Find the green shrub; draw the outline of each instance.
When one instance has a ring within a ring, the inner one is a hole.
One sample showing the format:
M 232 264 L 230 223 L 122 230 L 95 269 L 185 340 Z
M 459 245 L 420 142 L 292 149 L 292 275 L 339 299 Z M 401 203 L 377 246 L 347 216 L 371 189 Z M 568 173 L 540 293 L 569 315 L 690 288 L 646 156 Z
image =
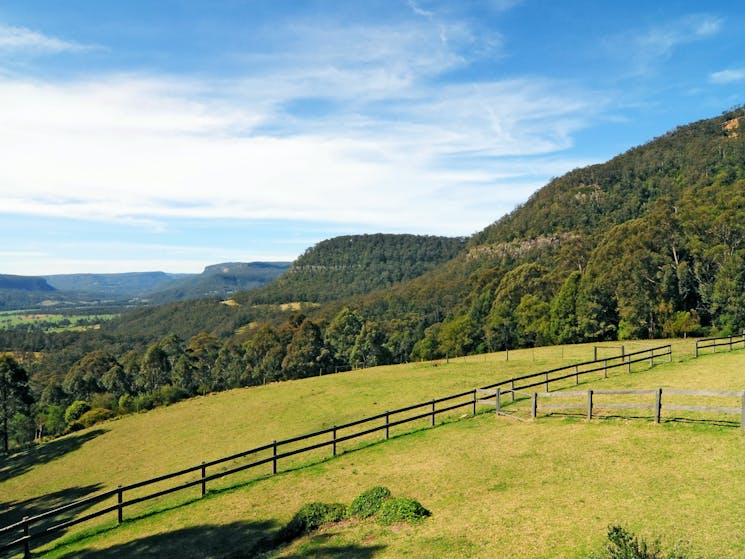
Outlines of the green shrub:
M 350 505 L 348 510 L 349 516 L 353 516 L 362 519 L 370 517 L 378 512 L 383 502 L 391 497 L 391 491 L 386 487 L 380 486 L 376 486 L 365 491 L 356 497 Z
M 134 398 L 128 394 L 124 394 L 119 398 L 118 403 L 118 409 L 121 414 L 128 413 L 135 411 L 134 404 Z
M 85 428 L 89 427 L 96 423 L 112 418 L 116 415 L 112 410 L 103 408 L 93 408 L 81 415 L 78 421 Z
M 156 403 L 154 398 L 152 394 L 146 393 L 137 395 L 134 399 L 133 406 L 134 411 L 145 411 L 154 408 Z
M 64 419 L 68 425 L 72 425 L 75 422 L 85 413 L 91 409 L 91 406 L 88 402 L 80 400 L 76 400 L 66 408 Z
M 383 502 L 377 514 L 378 521 L 384 525 L 388 525 L 402 522 L 415 523 L 422 521 L 425 518 L 431 516 L 431 512 L 426 509 L 417 501 L 413 499 L 404 497 L 393 497 Z
M 118 407 L 118 402 L 116 398 L 113 394 L 109 393 L 96 393 L 91 396 L 91 408 L 102 408 L 114 411 L 117 411 Z
M 64 419 L 65 409 L 57 405 L 42 405 L 38 411 L 36 418 L 37 422 L 43 426 L 41 433 L 42 437 L 51 436 L 56 436 L 61 434 L 65 431 L 66 423 Z
M 345 518 L 346 514 L 346 508 L 343 504 L 337 503 L 328 504 L 316 502 L 304 505 L 294 516 L 287 525 L 280 529 L 276 539 L 280 542 L 288 542 L 301 535 L 308 533 L 321 527 L 322 525 L 333 522 L 337 522 Z
M 185 390 L 177 386 L 170 385 L 166 385 L 159 388 L 157 396 L 158 401 L 165 405 L 170 405 L 186 398 L 188 394 Z
M 663 552 L 658 538 L 649 544 L 644 538 L 640 538 L 619 525 L 613 525 L 608 528 L 607 538 L 609 542 L 601 554 L 591 554 L 588 559 L 685 559 L 688 557 L 687 553 L 676 547 L 676 548 L 667 553 Z

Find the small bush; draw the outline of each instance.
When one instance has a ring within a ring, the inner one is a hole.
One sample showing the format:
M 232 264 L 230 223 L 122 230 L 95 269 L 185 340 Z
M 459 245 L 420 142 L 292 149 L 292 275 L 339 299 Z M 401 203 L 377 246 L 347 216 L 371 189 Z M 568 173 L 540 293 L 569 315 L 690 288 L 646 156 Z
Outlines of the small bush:
M 316 502 L 304 505 L 294 516 L 289 523 L 280 530 L 277 536 L 278 542 L 288 542 L 301 535 L 308 533 L 321 527 L 322 525 L 333 522 L 337 522 L 345 518 L 346 514 L 346 508 L 343 504 L 337 503 L 328 504 Z
M 119 398 L 118 403 L 118 409 L 120 414 L 129 413 L 135 411 L 134 402 L 134 398 L 128 394 L 124 394 Z
M 391 497 L 391 492 L 388 488 L 381 486 L 376 486 L 365 491 L 356 497 L 350 505 L 348 510 L 349 516 L 353 516 L 362 519 L 370 517 L 378 512 L 383 502 Z
M 114 395 L 110 393 L 96 393 L 91 396 L 91 408 L 102 408 L 114 411 L 117 411 L 118 407 L 118 402 Z
M 81 415 L 78 421 L 82 426 L 86 428 L 105 420 L 114 417 L 116 414 L 112 410 L 103 408 L 93 408 Z
M 64 419 L 67 424 L 70 425 L 77 421 L 82 415 L 91 409 L 91 405 L 86 401 L 81 400 L 77 400 L 70 404 L 65 411 Z
M 134 399 L 133 406 L 134 411 L 144 411 L 149 410 L 154 408 L 156 403 L 154 398 L 152 394 L 146 393 L 137 395 Z
M 686 552 L 676 548 L 667 553 L 663 552 L 658 538 L 649 544 L 644 538 L 640 538 L 619 525 L 615 525 L 608 528 L 607 538 L 609 542 L 601 554 L 593 554 L 587 559 L 686 559 L 688 556 Z
M 171 385 L 166 385 L 159 388 L 157 396 L 158 401 L 165 405 L 169 405 L 180 401 L 184 399 L 188 396 L 187 392 L 183 389 L 179 387 Z
M 422 521 L 425 518 L 431 516 L 431 512 L 426 509 L 417 501 L 413 499 L 404 497 L 395 497 L 384 501 L 381 505 L 377 515 L 378 520 L 381 524 L 388 525 L 402 522 L 415 523 Z

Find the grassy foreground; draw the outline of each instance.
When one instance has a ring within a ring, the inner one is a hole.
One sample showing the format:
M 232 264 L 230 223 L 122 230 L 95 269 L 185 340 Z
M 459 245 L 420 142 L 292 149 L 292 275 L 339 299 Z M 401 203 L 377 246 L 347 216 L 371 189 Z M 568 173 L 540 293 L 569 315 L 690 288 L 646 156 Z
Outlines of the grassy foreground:
M 184 507 L 184 497 L 167 505 L 173 508 L 54 550 L 49 557 L 181 556 L 221 557 L 237 549 L 249 554 L 253 543 L 285 523 L 302 504 L 314 500 L 349 502 L 356 494 L 373 485 L 388 485 L 394 493 L 418 498 L 434 515 L 421 526 L 384 528 L 372 522 L 342 523 L 279 552 L 276 556 L 299 557 L 434 557 L 576 557 L 601 545 L 606 525 L 618 522 L 643 533 L 662 536 L 665 541 L 690 540 L 697 557 L 741 557 L 745 551 L 745 541 L 736 525 L 745 510 L 739 499 L 745 489 L 743 435 L 738 428 L 667 423 L 657 427 L 645 421 L 607 420 L 588 424 L 575 417 L 524 422 L 488 414 L 374 445 L 338 458 L 217 493 Z M 562 359 L 555 347 L 554 355 L 511 352 L 509 364 L 502 355 L 455 360 L 433 367 L 431 363 L 362 371 L 211 396 L 103 425 L 94 435 L 82 433 L 83 443 L 28 469 L 4 467 L 11 475 L 0 485 L 5 504 L 28 502 L 37 483 L 49 487 L 43 494 L 102 484 L 100 488 L 147 477 L 286 436 L 306 432 L 341 421 L 557 365 Z M 614 376 L 597 384 L 597 388 L 669 386 L 681 388 L 742 389 L 745 384 L 742 378 L 743 352 L 708 356 L 693 362 L 680 350 L 684 363 L 660 366 L 646 373 Z M 564 348 L 564 360 L 591 358 L 592 346 Z M 199 456 L 194 449 L 209 449 L 210 455 Z M 19 496 L 7 499 L 9 488 Z M 113 478 L 112 469 L 125 478 Z

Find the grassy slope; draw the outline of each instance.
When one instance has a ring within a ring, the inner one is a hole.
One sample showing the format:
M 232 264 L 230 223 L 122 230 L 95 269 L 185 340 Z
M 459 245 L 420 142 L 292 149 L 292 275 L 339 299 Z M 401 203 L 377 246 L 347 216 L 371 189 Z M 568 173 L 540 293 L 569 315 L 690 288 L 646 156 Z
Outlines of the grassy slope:
M 744 512 L 736 497 L 742 492 L 735 470 L 743 468 L 742 433 L 730 428 L 607 422 L 588 425 L 573 418 L 525 423 L 485 416 L 377 445 L 307 469 L 294 471 L 136 522 L 77 545 L 74 549 L 110 549 L 112 553 L 142 553 L 138 545 L 169 556 L 183 544 L 185 551 L 195 546 L 191 526 L 201 534 L 211 534 L 216 556 L 221 556 L 237 542 L 249 541 L 288 519 L 301 504 L 314 500 L 349 502 L 359 491 L 375 484 L 386 484 L 397 493 L 415 496 L 434 512 L 433 518 L 416 528 L 385 529 L 371 523 L 338 526 L 318 539 L 301 542 L 301 546 L 328 548 L 346 548 L 351 556 L 457 556 L 571 557 L 598 544 L 608 523 L 617 521 L 662 535 L 668 540 L 689 537 L 704 557 L 735 557 L 743 552 L 743 540 L 733 523 Z M 207 441 L 217 456 L 278 437 L 308 431 L 347 418 L 353 418 L 403 404 L 493 381 L 495 362 L 472 359 L 440 367 L 416 365 L 341 375 L 214 396 L 107 424 L 109 431 L 84 444 L 75 451 L 3 483 L 3 494 L 18 499 L 59 489 L 66 484 L 84 485 L 104 480 L 129 481 L 198 462 L 193 448 Z M 605 386 L 665 386 L 734 389 L 744 386 L 738 375 L 745 357 L 740 351 L 655 369 L 642 375 L 620 375 L 603 382 Z M 512 351 L 510 364 L 500 363 L 500 377 L 552 366 L 528 350 L 520 362 Z M 115 450 L 128 445 L 127 438 L 138 441 L 138 450 L 127 459 Z M 391 385 L 403 388 L 396 402 Z M 201 416 L 203 424 L 197 432 L 192 421 Z M 100 467 L 116 470 L 114 475 L 102 475 Z M 302 556 L 303 550 L 292 548 L 288 553 Z M 169 448 L 168 441 L 181 441 L 177 448 Z M 211 556 L 206 548 L 199 555 Z
M 104 482 L 108 488 L 136 481 L 265 444 L 273 440 L 310 432 L 392 409 L 469 389 L 527 372 L 538 371 L 561 363 L 592 358 L 592 345 L 567 346 L 564 352 L 558 347 L 509 352 L 510 362 L 504 362 L 505 353 L 454 359 L 435 367 L 430 362 L 377 368 L 218 393 L 98 425 L 71 438 L 89 438 L 88 433 L 104 431 L 78 448 L 0 484 L 4 500 L 28 499 L 70 487 Z M 14 467 L 13 460 L 6 467 Z

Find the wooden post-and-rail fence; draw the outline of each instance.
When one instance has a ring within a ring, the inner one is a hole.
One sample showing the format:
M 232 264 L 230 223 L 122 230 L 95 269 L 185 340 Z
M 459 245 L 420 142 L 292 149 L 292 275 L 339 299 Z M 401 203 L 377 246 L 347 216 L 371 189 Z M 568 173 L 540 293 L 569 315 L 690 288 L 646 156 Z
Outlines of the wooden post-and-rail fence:
M 710 349 L 714 352 L 717 352 L 717 348 L 724 347 L 731 351 L 740 343 L 745 348 L 745 332 L 740 336 L 728 336 L 724 337 L 700 339 L 696 340 L 695 349 L 695 357 L 697 358 L 702 350 Z
M 0 551 L 21 547 L 25 557 L 31 557 L 32 541 L 49 541 L 51 536 L 73 526 L 104 515 L 116 514 L 118 524 L 123 522 L 125 509 L 137 504 L 198 486 L 203 497 L 206 493 L 209 482 L 265 465 L 270 465 L 272 474 L 278 473 L 280 460 L 330 446 L 332 455 L 336 456 L 340 443 L 380 432 L 388 439 L 392 428 L 419 420 L 428 420 L 431 427 L 436 424 L 436 416 L 467 407 L 475 416 L 478 403 L 488 403 L 484 398 L 485 393 L 493 397 L 499 414 L 501 394 L 509 393 L 513 402 L 517 392 L 540 385 L 548 391 L 551 385 L 566 383 L 567 379 L 578 385 L 581 376 L 600 373 L 605 378 L 611 369 L 624 368 L 630 373 L 632 364 L 646 362 L 652 367 L 659 358 L 672 359 L 671 345 L 666 345 L 619 356 L 585 362 L 513 378 L 483 387 L 389 411 L 308 434 L 271 442 L 265 445 L 142 481 L 117 487 L 91 496 L 73 501 L 55 509 L 24 518 L 19 522 L 0 528 L 0 538 L 16 538 L 6 542 L 0 541 Z M 134 490 L 189 476 L 187 480 L 150 493 L 131 496 Z M 108 501 L 112 503 L 92 512 L 75 517 L 78 512 Z M 247 463 L 226 467 L 226 463 L 248 458 Z M 295 448 L 296 444 L 315 439 L 314 442 Z M 209 474 L 217 465 L 226 468 Z M 57 520 L 62 515 L 73 516 L 63 521 Z
M 654 389 L 622 390 L 597 390 L 544 393 L 533 392 L 531 400 L 531 418 L 537 418 L 539 411 L 539 399 L 585 399 L 585 402 L 576 402 L 569 404 L 558 404 L 540 405 L 540 411 L 547 412 L 574 410 L 586 410 L 586 419 L 592 420 L 597 409 L 618 409 L 651 410 L 655 423 L 660 423 L 663 410 L 705 413 L 733 414 L 737 415 L 741 428 L 745 430 L 745 391 L 722 391 L 658 388 Z M 738 407 L 728 406 L 696 406 L 685 404 L 666 403 L 669 396 L 684 396 L 716 398 L 738 398 L 740 403 Z M 647 400 L 628 402 L 606 402 L 598 403 L 597 396 L 648 396 Z M 670 417 L 676 419 L 683 419 L 678 417 Z

